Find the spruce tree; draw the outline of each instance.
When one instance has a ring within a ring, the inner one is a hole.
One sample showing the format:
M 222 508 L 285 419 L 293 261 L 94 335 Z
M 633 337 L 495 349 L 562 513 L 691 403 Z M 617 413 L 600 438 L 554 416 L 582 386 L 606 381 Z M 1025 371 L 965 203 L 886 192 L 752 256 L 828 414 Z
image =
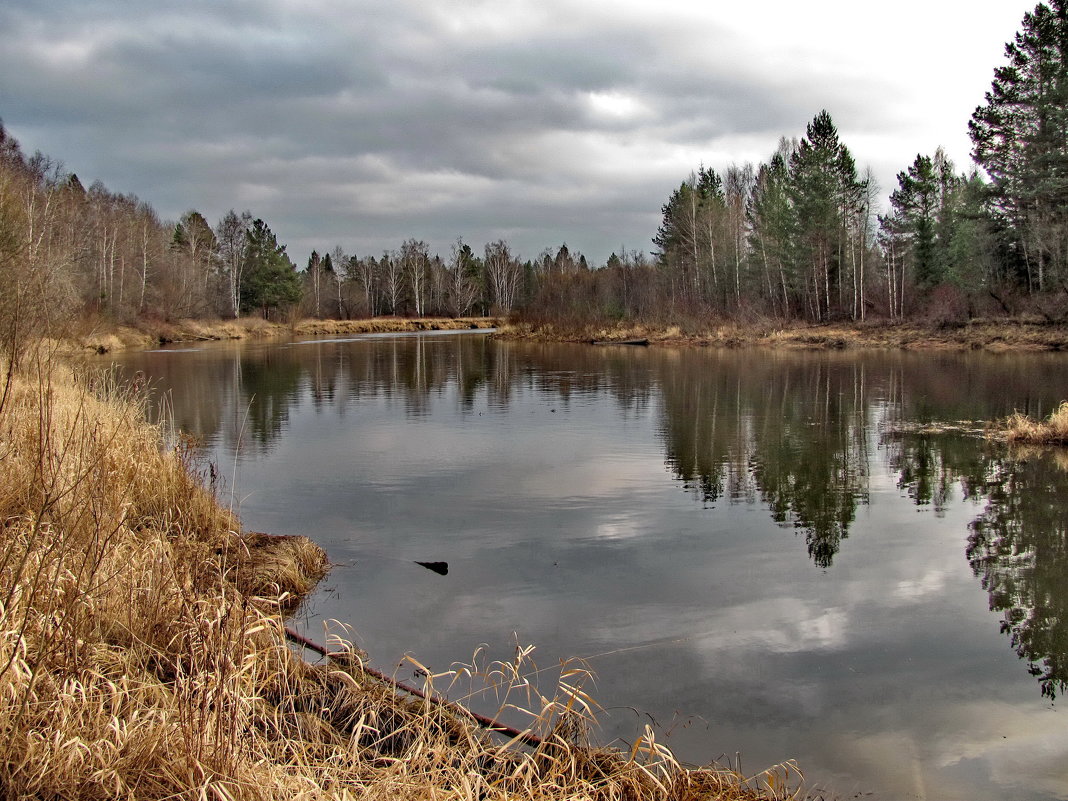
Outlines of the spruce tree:
M 806 273 L 806 312 L 814 320 L 825 320 L 830 316 L 841 287 L 843 242 L 847 234 L 847 216 L 856 204 L 860 186 L 857 177 L 855 163 L 847 147 L 841 143 L 837 130 L 829 113 L 823 109 L 807 127 L 806 134 L 791 157 L 789 190 L 795 225 L 795 252 Z
M 750 231 L 750 245 L 756 257 L 763 264 L 769 296 L 773 303 L 785 315 L 789 315 L 798 287 L 792 256 L 792 239 L 793 217 L 788 189 L 789 175 L 787 164 L 788 151 L 775 153 L 770 163 L 759 167 L 749 209 Z
M 1063 0 L 1053 0 L 1049 5 L 1041 3 L 1024 17 L 1021 29 L 1005 48 L 1007 63 L 995 69 L 993 82 L 983 104 L 976 109 L 969 125 L 975 161 L 990 175 L 993 200 L 1005 226 L 1015 234 L 1015 245 L 1025 266 L 1028 289 L 1041 290 L 1051 283 L 1068 288 L 1068 8 Z
M 241 288 L 241 308 L 244 314 L 259 309 L 266 319 L 272 310 L 297 303 L 301 296 L 300 281 L 293 264 L 286 254 L 284 245 L 279 245 L 275 235 L 262 219 L 255 219 L 246 234 L 246 245 L 244 255 L 243 282 Z

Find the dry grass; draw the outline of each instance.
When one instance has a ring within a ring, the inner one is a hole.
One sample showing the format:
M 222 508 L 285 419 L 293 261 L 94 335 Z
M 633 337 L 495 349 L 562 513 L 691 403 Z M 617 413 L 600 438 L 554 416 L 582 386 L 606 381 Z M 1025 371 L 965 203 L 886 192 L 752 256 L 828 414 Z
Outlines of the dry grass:
M 1012 443 L 1040 445 L 1068 445 L 1068 401 L 1062 403 L 1046 420 L 1037 420 L 1018 412 L 1006 419 L 1000 428 L 1006 440 Z
M 649 324 L 626 322 L 605 325 L 592 323 L 514 322 L 500 328 L 498 335 L 503 338 L 566 342 L 644 338 L 652 343 L 720 347 L 765 346 L 786 349 L 839 349 L 984 350 L 993 352 L 1068 350 L 1068 326 L 1013 319 L 997 320 L 978 319 L 966 324 L 950 326 L 918 322 L 901 323 L 881 321 L 816 325 L 793 322 L 783 323 L 770 320 L 743 322 L 710 319 L 706 322 Z
M 497 336 L 503 339 L 519 339 L 554 342 L 609 342 L 642 339 L 665 344 L 725 344 L 726 339 L 736 336 L 735 327 L 720 327 L 712 326 L 685 328 L 679 325 L 658 325 L 635 322 L 602 323 L 596 322 L 567 324 L 550 322 L 534 323 L 523 321 L 514 321 L 499 326 Z
M 481 317 L 451 318 L 413 318 L 383 317 L 359 320 L 326 320 L 306 319 L 287 324 L 267 321 L 258 317 L 245 317 L 234 320 L 180 320 L 172 322 L 145 319 L 132 326 L 116 326 L 101 320 L 83 320 L 76 326 L 67 347 L 79 352 L 90 351 L 101 353 L 125 350 L 150 348 L 169 343 L 278 338 L 293 336 L 338 335 L 368 333 L 388 333 L 493 328 L 501 321 L 497 318 Z
M 496 690 L 499 704 L 544 739 L 537 748 L 496 740 L 444 706 L 404 696 L 366 673 L 356 652 L 321 665 L 308 664 L 285 645 L 282 610 L 308 590 L 324 568 L 323 552 L 304 539 L 241 535 L 236 520 L 202 488 L 188 448 L 164 449 L 161 430 L 145 424 L 141 399 L 102 376 L 80 377 L 38 355 L 21 374 L 9 374 L 0 398 L 0 516 L 0 797 L 7 799 L 553 799 L 656 800 L 794 798 L 798 777 L 790 765 L 747 778 L 725 769 L 685 770 L 648 732 L 629 752 L 591 748 L 583 737 L 595 706 L 581 687 L 582 669 L 562 669 L 555 689 L 544 696 L 530 680 L 529 650 L 519 650 L 513 662 L 459 668 L 426 681 Z

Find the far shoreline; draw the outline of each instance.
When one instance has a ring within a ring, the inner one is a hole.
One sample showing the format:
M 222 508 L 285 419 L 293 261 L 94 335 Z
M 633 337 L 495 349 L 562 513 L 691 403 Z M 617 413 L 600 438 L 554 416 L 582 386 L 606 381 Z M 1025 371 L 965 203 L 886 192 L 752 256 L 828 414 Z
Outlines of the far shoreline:
M 201 342 L 281 339 L 304 336 L 329 336 L 353 334 L 492 329 L 503 323 L 503 318 L 470 316 L 457 318 L 437 317 L 408 318 L 398 317 L 382 317 L 348 320 L 317 319 L 310 318 L 288 323 L 274 322 L 254 317 L 223 320 L 213 319 L 185 319 L 170 321 L 143 319 L 129 325 L 113 325 L 103 322 L 82 326 L 83 330 L 61 338 L 67 350 L 101 354 L 129 350 L 147 350 L 165 345 Z
M 951 324 L 916 321 L 877 321 L 858 323 L 843 322 L 816 324 L 768 321 L 749 323 L 723 322 L 703 326 L 692 323 L 675 325 L 622 322 L 600 325 L 593 323 L 565 325 L 551 323 L 511 322 L 502 326 L 495 335 L 501 339 L 606 344 L 647 339 L 649 345 L 724 348 L 757 347 L 788 350 L 836 350 L 885 349 L 925 351 L 1046 352 L 1068 351 L 1068 325 L 1027 318 L 984 319 Z
M 747 322 L 720 321 L 703 324 L 693 321 L 677 324 L 622 321 L 615 322 L 541 323 L 490 316 L 455 317 L 379 317 L 349 320 L 305 319 L 288 323 L 273 322 L 253 317 L 224 320 L 187 319 L 174 321 L 140 320 L 130 325 L 113 325 L 98 321 L 62 338 L 67 350 L 102 354 L 119 351 L 149 349 L 163 345 L 199 342 L 281 339 L 300 336 L 337 336 L 350 334 L 497 329 L 493 335 L 501 340 L 552 343 L 600 343 L 646 341 L 651 346 L 727 348 L 756 347 L 789 350 L 854 350 L 884 349 L 923 351 L 980 351 L 996 353 L 1068 351 L 1068 325 L 1035 318 L 978 318 L 962 323 L 880 320 L 860 323 L 842 322 L 815 324 L 773 321 Z

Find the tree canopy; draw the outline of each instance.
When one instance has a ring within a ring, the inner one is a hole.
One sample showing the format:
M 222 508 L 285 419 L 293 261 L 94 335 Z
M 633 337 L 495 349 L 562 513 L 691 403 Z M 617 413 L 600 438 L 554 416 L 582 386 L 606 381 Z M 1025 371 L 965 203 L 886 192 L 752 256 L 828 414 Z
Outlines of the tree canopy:
M 975 161 L 989 174 L 995 210 L 1005 218 L 1005 224 L 1013 230 L 1029 286 L 1040 291 L 1050 282 L 1068 288 L 1068 8 L 1063 0 L 1054 0 L 1048 5 L 1042 2 L 1024 16 L 1022 28 L 1005 48 L 1007 63 L 995 69 L 993 82 L 983 104 L 976 109 L 969 124 Z
M 274 310 L 280 307 L 297 303 L 301 297 L 301 285 L 294 266 L 286 254 L 286 247 L 278 243 L 275 235 L 263 220 L 256 218 L 246 234 L 243 273 L 244 277 L 241 289 L 241 308 L 244 313 L 260 310 L 265 318 Z

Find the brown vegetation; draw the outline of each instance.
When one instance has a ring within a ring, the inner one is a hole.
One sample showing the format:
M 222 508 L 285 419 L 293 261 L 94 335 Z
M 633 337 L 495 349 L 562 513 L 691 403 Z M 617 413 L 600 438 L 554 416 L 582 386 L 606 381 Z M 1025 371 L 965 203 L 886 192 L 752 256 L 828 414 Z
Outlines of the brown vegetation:
M 1006 439 L 1012 443 L 1028 445 L 1068 445 L 1068 401 L 1065 401 L 1044 420 L 1037 420 L 1018 412 L 1006 419 L 1000 429 Z
M 292 326 L 293 333 L 301 335 L 338 335 L 362 333 L 387 333 L 479 329 L 494 328 L 503 321 L 492 317 L 425 318 L 378 317 L 370 319 L 354 320 L 305 319 Z
M 588 747 L 583 734 L 594 704 L 581 688 L 582 668 L 561 668 L 557 690 L 542 696 L 530 680 L 529 650 L 521 650 L 514 661 L 459 668 L 425 680 L 494 688 L 502 707 L 530 709 L 528 724 L 543 740 L 537 747 L 501 742 L 438 704 L 407 698 L 362 670 L 362 656 L 351 650 L 327 664 L 310 665 L 284 644 L 282 611 L 305 594 L 326 566 L 323 553 L 306 539 L 241 533 L 236 521 L 198 481 L 198 466 L 188 442 L 165 448 L 162 429 L 143 422 L 143 400 L 103 375 L 77 375 L 30 350 L 20 370 L 8 370 L 0 398 L 0 456 L 6 476 L 0 488 L 0 692 L 0 796 L 7 798 L 101 799 L 198 798 L 233 799 L 351 798 L 388 799 L 747 799 L 796 797 L 797 773 L 786 765 L 747 780 L 726 768 L 685 769 L 648 733 L 629 752 Z
M 172 322 L 144 319 L 131 326 L 112 326 L 104 324 L 84 325 L 69 336 L 75 350 L 105 353 L 127 349 L 151 348 L 162 344 L 227 340 L 281 338 L 293 336 L 306 336 L 451 330 L 483 329 L 495 327 L 500 321 L 491 317 L 441 318 L 412 318 L 384 317 L 356 320 L 305 319 L 289 324 L 270 322 L 259 317 L 245 317 L 232 320 L 205 320 L 189 319 Z
M 613 323 L 552 323 L 513 322 L 499 328 L 497 336 L 502 338 L 566 342 L 615 341 L 646 338 L 654 344 L 724 347 L 757 346 L 803 349 L 841 349 L 862 348 L 1011 351 L 1024 350 L 1068 350 L 1068 327 L 1026 318 L 976 319 L 966 324 L 950 326 L 915 322 L 905 323 L 878 322 L 811 325 L 768 321 L 711 323 L 685 321 L 673 324 Z

